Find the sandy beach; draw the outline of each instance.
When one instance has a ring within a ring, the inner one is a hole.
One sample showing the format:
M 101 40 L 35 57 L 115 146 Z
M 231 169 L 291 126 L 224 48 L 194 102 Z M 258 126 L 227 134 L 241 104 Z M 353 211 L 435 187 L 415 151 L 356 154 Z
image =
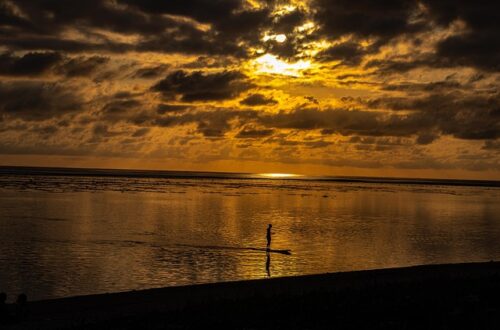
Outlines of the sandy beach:
M 275 329 L 280 328 L 305 329 L 336 328 L 357 329 L 361 328 L 382 329 L 443 329 L 463 327 L 471 329 L 497 329 L 500 325 L 500 263 L 496 262 L 418 266 L 402 268 L 360 271 L 292 277 L 174 287 L 118 293 L 84 296 L 50 300 L 28 302 L 24 320 L 3 326 L 7 329 L 184 329 L 204 328 Z

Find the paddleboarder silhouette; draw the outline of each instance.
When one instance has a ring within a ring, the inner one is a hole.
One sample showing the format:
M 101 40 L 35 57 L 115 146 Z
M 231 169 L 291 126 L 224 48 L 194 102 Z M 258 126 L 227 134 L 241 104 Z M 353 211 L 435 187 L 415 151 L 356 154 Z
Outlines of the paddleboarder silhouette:
M 268 251 L 270 249 L 271 241 L 271 237 L 272 233 L 271 232 L 272 224 L 269 224 L 267 228 L 267 236 L 266 234 L 267 240 L 267 247 Z

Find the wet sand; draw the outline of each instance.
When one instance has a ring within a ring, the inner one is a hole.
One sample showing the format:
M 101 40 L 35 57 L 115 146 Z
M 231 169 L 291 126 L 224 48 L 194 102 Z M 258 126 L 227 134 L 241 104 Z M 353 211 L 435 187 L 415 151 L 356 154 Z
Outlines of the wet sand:
M 199 328 L 234 329 L 359 329 L 363 328 L 376 329 L 500 329 L 500 262 L 434 265 L 280 278 L 176 287 L 38 301 L 28 303 L 24 320 L 8 325 L 1 325 L 7 329 L 195 329 Z

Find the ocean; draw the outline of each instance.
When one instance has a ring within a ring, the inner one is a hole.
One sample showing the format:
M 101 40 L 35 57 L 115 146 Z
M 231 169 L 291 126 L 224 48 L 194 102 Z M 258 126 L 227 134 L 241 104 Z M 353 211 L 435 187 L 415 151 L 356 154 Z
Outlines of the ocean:
M 32 300 L 203 283 L 428 264 L 500 260 L 500 186 L 498 182 L 476 181 L 372 178 L 318 177 L 222 173 L 0 167 L 0 290 L 14 296 L 23 292 Z M 290 250 L 292 254 L 266 253 L 266 227 L 272 223 L 272 249 Z

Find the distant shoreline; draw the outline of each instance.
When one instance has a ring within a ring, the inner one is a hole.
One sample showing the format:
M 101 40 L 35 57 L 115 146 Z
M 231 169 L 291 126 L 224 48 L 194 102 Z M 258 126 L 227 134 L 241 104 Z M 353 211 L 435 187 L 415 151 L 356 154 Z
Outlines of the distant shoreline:
M 500 303 L 498 297 L 500 290 L 500 262 L 433 265 L 278 278 L 185 286 L 47 300 L 28 303 L 28 317 L 22 322 L 5 327 L 9 329 L 81 329 L 107 329 L 172 328 L 179 329 L 216 327 L 221 328 L 244 328 L 263 329 L 282 328 L 295 329 L 310 328 L 314 329 L 327 328 L 389 328 L 393 329 L 444 328 L 461 324 L 493 329 L 499 324 Z
M 447 179 L 411 178 L 381 177 L 361 177 L 333 176 L 305 176 L 274 178 L 265 177 L 259 174 L 249 173 L 211 172 L 185 171 L 149 170 L 105 169 L 89 168 L 35 167 L 13 166 L 0 166 L 0 175 L 22 175 L 45 176 L 80 176 L 103 177 L 155 178 L 174 179 L 174 178 L 191 179 L 220 179 L 247 180 L 251 179 L 256 180 L 280 180 L 287 181 L 296 180 L 326 182 L 359 183 L 395 184 L 416 185 L 425 185 L 466 186 L 490 187 L 495 188 L 500 187 L 500 181 L 492 180 L 469 180 Z

